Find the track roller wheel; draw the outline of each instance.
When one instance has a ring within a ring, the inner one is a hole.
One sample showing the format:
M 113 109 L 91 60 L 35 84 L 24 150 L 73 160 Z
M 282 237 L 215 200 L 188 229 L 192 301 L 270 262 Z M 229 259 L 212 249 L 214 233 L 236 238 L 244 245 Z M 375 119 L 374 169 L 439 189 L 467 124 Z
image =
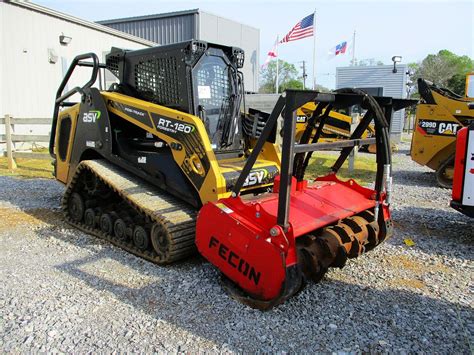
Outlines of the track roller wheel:
M 125 241 L 127 238 L 127 226 L 124 220 L 120 218 L 119 218 L 114 222 L 113 229 L 114 235 L 117 239 L 121 241 Z
M 454 154 L 453 154 L 443 162 L 440 165 L 436 171 L 436 178 L 439 186 L 443 188 L 450 189 L 452 188 L 454 169 L 454 158 L 455 158 Z
M 86 171 L 83 176 L 83 180 L 85 189 L 91 196 L 99 196 L 103 199 L 106 199 L 110 197 L 111 192 L 109 188 L 96 176 L 90 171 Z
M 93 208 L 89 208 L 85 210 L 84 215 L 84 222 L 86 226 L 93 228 L 95 225 L 95 220 L 96 214 Z
M 151 233 L 151 241 L 154 249 L 160 258 L 160 259 L 164 261 L 168 260 L 170 252 L 170 238 L 168 234 L 164 228 L 161 224 L 155 223 L 152 228 Z
M 82 220 L 84 214 L 85 206 L 84 201 L 80 194 L 76 192 L 72 193 L 70 198 L 68 202 L 68 210 L 69 214 L 73 221 L 78 222 Z
M 114 223 L 114 222 L 110 214 L 106 213 L 104 213 L 100 216 L 100 220 L 99 223 L 101 231 L 106 234 L 111 235 L 113 231 Z
M 134 230 L 133 231 L 133 237 L 132 237 L 134 245 L 140 250 L 143 251 L 147 250 L 149 245 L 149 234 L 146 229 L 142 226 L 135 226 Z

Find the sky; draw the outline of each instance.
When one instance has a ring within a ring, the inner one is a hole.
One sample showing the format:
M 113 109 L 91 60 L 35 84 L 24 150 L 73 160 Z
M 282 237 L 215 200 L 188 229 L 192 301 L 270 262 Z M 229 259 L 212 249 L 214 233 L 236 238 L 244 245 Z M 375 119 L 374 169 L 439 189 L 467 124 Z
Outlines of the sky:
M 306 61 L 309 81 L 312 82 L 313 68 L 313 48 L 316 54 L 315 69 L 317 83 L 329 88 L 334 88 L 336 67 L 349 65 L 352 58 L 351 52 L 329 60 L 328 55 L 329 50 L 344 41 L 352 42 L 354 30 L 356 34 L 355 56 L 358 60 L 371 59 L 392 65 L 391 58 L 395 55 L 402 56 L 402 63 L 420 62 L 427 55 L 445 48 L 459 55 L 466 55 L 474 59 L 474 0 L 429 0 L 367 0 L 363 1 L 357 0 L 284 1 L 278 0 L 269 1 L 249 0 L 234 1 L 228 0 L 213 1 L 205 0 L 198 1 L 140 0 L 136 1 L 116 0 L 81 0 L 77 1 L 57 0 L 34 0 L 35 3 L 81 18 L 92 21 L 153 14 L 198 8 L 260 29 L 260 63 L 263 64 L 278 35 L 282 38 L 299 20 L 316 11 L 315 24 L 315 38 L 312 37 L 280 45 L 278 49 L 280 59 L 290 62 L 300 69 L 302 60 Z

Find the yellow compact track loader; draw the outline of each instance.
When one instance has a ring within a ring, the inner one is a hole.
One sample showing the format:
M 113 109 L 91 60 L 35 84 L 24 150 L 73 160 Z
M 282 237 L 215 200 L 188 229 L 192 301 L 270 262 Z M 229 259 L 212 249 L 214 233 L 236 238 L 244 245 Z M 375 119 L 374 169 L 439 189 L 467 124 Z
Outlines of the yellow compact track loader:
M 253 307 L 267 309 L 279 304 L 300 290 L 307 280 L 319 281 L 330 267 L 342 267 L 346 261 L 374 248 L 393 232 L 390 212 L 391 156 L 387 121 L 393 111 L 414 103 L 385 97 L 376 98 L 352 89 L 328 93 L 288 90 L 279 98 L 271 115 L 253 109 L 250 114 L 241 114 L 240 108 L 244 95 L 242 69 L 245 53 L 239 48 L 193 40 L 185 42 L 133 51 L 112 49 L 103 65 L 93 53 L 76 56 L 57 91 L 49 151 L 54 159 L 55 177 L 66 185 L 62 206 L 67 221 L 79 229 L 108 241 L 136 255 L 158 264 L 168 264 L 187 257 L 198 251 L 222 272 L 226 287 L 234 297 Z M 355 146 L 377 143 L 377 171 L 373 188 L 362 187 L 353 180 L 340 181 L 336 174 Z M 343 141 L 318 143 L 319 134 L 311 134 L 317 124 L 320 131 L 331 109 L 343 109 L 354 105 L 362 105 L 369 110 L 349 138 Z M 313 152 L 324 149 L 342 149 L 329 174 L 309 183 L 304 176 Z M 309 102 L 317 105 L 299 142 L 295 141 L 296 109 Z M 70 78 L 77 66 L 91 69 L 91 79 L 85 84 L 64 92 Z M 119 80 L 106 91 L 95 87 L 99 71 L 110 70 Z M 281 153 L 275 141 L 279 116 L 284 120 Z M 377 139 L 361 137 L 374 119 Z M 77 103 L 69 101 L 79 95 Z
M 454 93 L 448 89 L 441 88 L 424 79 L 418 79 L 418 89 L 422 101 L 417 105 L 415 126 L 411 144 L 411 158 L 419 164 L 435 170 L 437 182 L 441 187 L 448 188 L 452 187 L 457 132 L 462 128 L 467 126 L 474 121 L 474 111 L 469 109 L 468 104 L 473 101 L 474 97 L 469 97 L 470 93 L 474 88 L 474 73 L 466 76 L 466 96 L 463 97 Z
M 344 139 L 349 139 L 351 135 L 351 128 L 353 124 L 353 120 L 352 117 L 336 111 L 332 110 L 329 114 L 324 125 L 324 128 L 321 133 L 320 142 L 329 142 Z M 296 136 L 296 141 L 300 140 L 307 126 L 308 121 L 317 108 L 317 104 L 310 102 L 297 109 Z M 374 124 L 370 124 L 362 135 L 362 138 L 370 138 L 375 136 Z M 361 149 L 367 149 L 370 153 L 375 153 L 375 145 L 371 145 L 369 146 L 361 147 Z M 319 124 L 317 124 L 312 135 L 316 134 Z M 325 109 L 321 112 L 324 113 Z

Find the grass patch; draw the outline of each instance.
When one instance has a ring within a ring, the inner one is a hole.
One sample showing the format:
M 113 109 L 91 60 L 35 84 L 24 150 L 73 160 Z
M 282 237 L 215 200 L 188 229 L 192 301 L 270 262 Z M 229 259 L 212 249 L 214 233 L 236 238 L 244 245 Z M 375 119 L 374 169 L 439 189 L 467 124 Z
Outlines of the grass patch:
M 36 147 L 31 148 L 32 152 L 39 153 L 49 154 L 49 149 L 45 147 L 40 146 L 36 146 Z
M 412 133 L 402 133 L 401 138 L 401 142 L 407 143 L 411 143 L 412 139 Z
M 16 176 L 24 178 L 48 178 L 52 179 L 53 168 L 50 160 L 33 159 L 21 158 L 16 158 L 15 160 L 17 164 L 17 169 L 13 170 L 9 170 L 8 167 L 7 158 L 3 157 L 0 157 L 0 175 L 7 176 Z
M 339 171 L 337 176 L 343 180 L 346 180 L 352 178 L 362 185 L 372 184 L 375 180 L 376 166 L 375 155 L 367 156 L 360 154 L 355 157 L 354 172 L 350 173 L 348 170 L 348 159 L 343 165 Z M 314 153 L 306 172 L 305 177 L 311 179 L 321 176 L 327 175 L 330 171 L 331 167 L 337 159 L 339 155 L 335 155 L 326 153 Z
M 21 158 L 16 158 L 17 165 L 17 169 L 8 171 L 7 158 L 0 156 L 0 175 L 9 176 L 16 176 L 24 178 L 53 178 L 52 174 L 53 170 L 50 160 L 45 160 Z M 348 168 L 348 161 L 346 161 L 337 174 L 341 179 L 346 180 L 352 178 L 362 185 L 366 185 L 372 183 L 375 179 L 376 166 L 375 155 L 366 155 L 358 154 L 355 160 L 355 168 L 353 173 L 349 173 Z M 328 153 L 315 153 L 306 171 L 305 177 L 309 179 L 313 179 L 317 177 L 326 175 L 330 172 L 330 168 L 334 163 L 339 155 Z

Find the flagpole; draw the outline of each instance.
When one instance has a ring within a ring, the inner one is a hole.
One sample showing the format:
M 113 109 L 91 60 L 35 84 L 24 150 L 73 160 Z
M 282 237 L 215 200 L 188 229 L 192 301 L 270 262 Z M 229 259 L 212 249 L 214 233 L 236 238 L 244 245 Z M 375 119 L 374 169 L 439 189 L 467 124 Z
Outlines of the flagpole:
M 278 94 L 279 92 L 279 58 L 278 53 L 279 39 L 279 35 L 277 35 L 276 48 L 276 61 L 277 59 L 276 68 L 276 76 L 275 93 Z
M 356 37 L 356 31 L 354 30 L 353 36 L 352 53 L 352 66 L 355 66 L 355 53 Z
M 316 35 L 315 31 L 316 27 L 316 10 L 315 8 L 313 19 L 313 63 L 313 90 L 317 89 L 316 88 Z

